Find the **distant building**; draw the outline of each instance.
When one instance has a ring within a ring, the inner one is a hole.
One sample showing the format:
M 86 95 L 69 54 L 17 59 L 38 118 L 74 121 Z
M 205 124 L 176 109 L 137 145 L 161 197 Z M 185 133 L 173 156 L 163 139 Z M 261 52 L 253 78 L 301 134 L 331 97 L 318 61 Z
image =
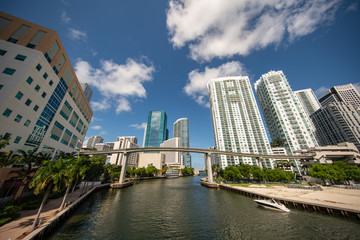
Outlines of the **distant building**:
M 274 159 L 275 163 L 276 166 L 284 170 L 294 172 L 294 168 L 290 162 L 290 160 L 288 159 Z M 272 147 L 272 151 L 274 155 L 287 155 L 287 152 L 285 147 Z M 287 164 L 288 163 L 290 164 Z
M 324 107 L 323 107 L 310 116 L 313 121 L 316 129 L 316 133 L 320 146 L 335 145 L 344 142 L 352 142 L 360 151 L 360 116 L 359 111 L 356 111 L 352 105 L 341 102 L 330 102 Z
M 89 84 L 85 83 L 82 83 L 81 86 L 84 92 L 86 98 L 89 103 L 90 103 L 91 100 L 93 95 L 93 92 Z
M 268 138 L 266 133 L 249 79 L 247 76 L 236 76 L 232 77 L 224 77 L 210 80 L 208 84 L 209 95 L 216 149 L 223 151 L 240 152 L 244 153 L 265 154 L 267 155 L 272 153 Z M 263 166 L 267 168 L 273 168 L 273 163 L 272 159 L 263 159 L 264 163 L 259 163 L 257 159 L 248 157 L 244 157 L 220 155 L 218 157 L 218 163 L 222 169 L 230 165 L 246 164 Z
M 86 148 L 90 149 L 95 148 L 95 145 L 99 143 L 103 143 L 104 139 L 100 136 L 93 136 L 89 138 L 86 144 Z
M 106 142 L 106 143 L 110 148 L 110 150 L 113 150 L 114 146 L 115 143 L 113 142 Z
M 81 147 L 93 114 L 90 106 L 87 100 L 68 57 L 58 35 L 55 31 L 5 13 L 0 12 L 0 135 L 10 138 L 10 144 L 2 150 L 8 151 L 27 150 L 34 150 L 48 153 L 54 156 L 64 152 L 70 152 L 79 151 Z
M 261 109 L 272 140 L 283 140 L 284 146 L 289 154 L 295 154 L 295 151 L 301 149 L 318 146 L 317 142 L 311 128 L 311 125 L 306 117 L 304 112 L 298 100 L 295 96 L 283 72 L 281 71 L 271 71 L 262 75 L 259 80 L 256 81 L 255 88 Z M 299 161 L 294 161 L 294 162 L 299 173 L 300 171 L 300 165 Z
M 164 154 L 165 160 L 165 164 L 173 163 L 182 165 L 184 164 L 181 164 L 182 156 L 179 152 L 160 152 Z M 180 139 L 181 138 L 176 137 L 175 138 L 169 139 L 160 144 L 160 147 L 164 147 L 164 148 L 168 147 L 175 148 L 179 148 L 181 144 Z
M 167 120 L 167 116 L 165 111 L 150 111 L 148 115 L 147 128 L 146 126 L 145 132 L 145 136 L 144 147 L 159 147 L 162 142 L 168 139 Z
M 321 106 L 317 98 L 312 90 L 313 89 L 306 89 L 302 90 L 294 91 L 295 96 L 299 101 L 300 104 L 307 116 L 309 116 L 319 109 L 320 109 Z
M 319 101 L 323 107 L 326 107 L 328 103 L 333 102 L 340 102 L 352 105 L 354 109 L 360 113 L 360 95 L 359 93 L 352 84 L 348 84 L 346 85 L 336 86 L 332 87 L 329 91 L 319 98 Z
M 181 118 L 177 120 L 176 120 L 174 124 L 173 125 L 173 130 L 174 138 L 178 137 L 179 139 L 180 137 L 180 147 L 183 148 L 189 148 L 189 120 L 186 118 Z M 181 153 L 183 161 L 181 164 L 187 166 L 185 167 L 191 168 L 192 166 L 190 153 L 186 152 L 182 152 L 184 153 Z
M 153 166 L 160 170 L 162 169 L 165 164 L 165 157 L 163 153 L 140 153 L 139 156 L 138 168 Z
M 122 136 L 124 137 L 119 137 L 118 136 L 117 141 L 114 142 L 113 150 L 131 148 L 138 148 L 137 142 L 137 138 L 134 136 Z M 138 153 L 131 153 L 128 155 L 127 162 L 127 166 L 132 167 L 137 167 L 138 161 Z M 121 165 L 122 161 L 125 156 L 123 153 L 119 153 L 115 154 L 112 154 L 110 160 L 110 164 Z

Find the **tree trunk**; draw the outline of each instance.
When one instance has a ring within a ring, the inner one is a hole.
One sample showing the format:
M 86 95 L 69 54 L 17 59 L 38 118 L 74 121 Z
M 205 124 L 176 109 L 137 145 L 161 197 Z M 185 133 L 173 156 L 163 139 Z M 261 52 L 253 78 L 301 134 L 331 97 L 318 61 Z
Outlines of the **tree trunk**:
M 43 208 L 45 204 L 52 187 L 52 184 L 50 184 L 47 189 L 41 204 L 39 208 L 38 212 L 36 216 L 33 224 L 30 230 L 30 232 L 34 231 L 38 223 L 39 219 L 42 209 Z
M 67 188 L 65 194 L 63 198 L 63 200 L 59 209 L 59 211 L 62 211 L 65 204 L 65 202 L 71 187 L 71 183 L 70 183 Z
M 77 178 L 75 182 L 73 183 L 74 185 L 72 189 L 72 194 L 74 192 L 79 179 Z

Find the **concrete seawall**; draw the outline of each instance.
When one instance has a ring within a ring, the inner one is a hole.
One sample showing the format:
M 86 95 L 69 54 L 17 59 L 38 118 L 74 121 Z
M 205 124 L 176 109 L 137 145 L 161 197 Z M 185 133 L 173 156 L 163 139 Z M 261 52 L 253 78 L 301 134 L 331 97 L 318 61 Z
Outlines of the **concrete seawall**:
M 58 227 L 58 225 L 68 217 L 69 217 L 74 210 L 85 200 L 94 192 L 100 189 L 109 188 L 111 184 L 104 184 L 95 187 L 89 191 L 70 205 L 57 214 L 47 222 L 45 223 L 23 238 L 25 240 L 37 240 L 46 239 L 46 238 L 54 229 Z
M 338 207 L 328 205 L 324 204 L 320 204 L 307 201 L 299 201 L 282 197 L 276 197 L 276 200 L 281 203 L 290 208 L 292 208 L 315 212 L 336 216 L 344 217 L 346 218 L 360 220 L 360 211 L 353 209 Z M 257 193 L 249 190 L 241 189 L 234 187 L 222 184 L 220 184 L 220 189 L 222 189 L 230 191 L 246 196 L 253 198 L 260 199 L 270 199 L 275 197 L 265 194 Z

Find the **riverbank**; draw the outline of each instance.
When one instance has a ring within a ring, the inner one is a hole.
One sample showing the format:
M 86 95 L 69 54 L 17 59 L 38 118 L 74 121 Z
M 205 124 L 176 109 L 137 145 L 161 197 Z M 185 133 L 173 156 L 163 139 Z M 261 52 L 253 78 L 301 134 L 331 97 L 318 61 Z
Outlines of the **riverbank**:
M 321 211 L 324 210 L 330 214 L 335 212 L 331 211 L 332 210 L 340 211 L 340 214 L 344 215 L 348 213 L 355 214 L 359 220 L 360 218 L 360 190 L 350 189 L 345 189 L 333 187 L 322 187 L 322 191 L 307 189 L 300 189 L 288 188 L 283 186 L 255 185 L 249 185 L 249 187 L 235 186 L 237 185 L 220 184 L 221 188 L 230 190 L 232 189 L 240 191 L 251 197 L 275 198 L 282 201 L 282 202 L 291 207 L 297 207 L 298 204 L 300 208 L 323 212 Z
M 0 232 L 1 240 L 5 240 L 12 239 L 12 240 L 19 239 L 23 239 L 33 223 L 35 219 L 38 209 L 33 209 L 35 210 L 30 210 L 20 211 L 20 217 L 0 227 Z M 60 214 L 57 212 L 62 202 L 63 198 L 62 197 L 55 199 L 50 199 L 44 207 L 39 220 L 41 226 L 36 229 L 33 233 L 44 226 L 47 223 Z M 86 197 L 86 195 L 91 193 L 93 189 L 89 189 L 86 194 L 81 197 L 79 197 L 82 189 L 78 189 L 72 193 L 70 193 L 66 201 L 71 204 L 65 208 L 61 213 L 67 212 L 70 208 Z

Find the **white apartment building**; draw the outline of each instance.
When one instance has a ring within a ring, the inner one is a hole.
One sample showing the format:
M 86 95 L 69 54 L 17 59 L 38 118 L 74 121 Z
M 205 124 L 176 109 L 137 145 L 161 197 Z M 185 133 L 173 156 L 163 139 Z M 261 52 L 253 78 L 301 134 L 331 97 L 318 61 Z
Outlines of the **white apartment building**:
M 210 80 L 208 84 L 209 95 L 216 149 L 226 151 L 260 154 L 272 154 L 271 148 L 269 142 L 260 114 L 248 76 L 235 76 L 233 77 L 224 77 Z M 230 165 L 237 165 L 241 163 L 252 165 L 257 165 L 269 168 L 273 168 L 273 160 L 265 158 L 261 164 L 255 159 L 247 157 L 238 157 L 219 155 L 217 160 L 220 167 L 224 168 Z
M 113 150 L 119 149 L 134 148 L 138 148 L 137 142 L 137 138 L 134 136 L 121 136 L 123 137 L 118 137 L 116 141 L 114 143 Z M 138 163 L 138 159 L 139 153 L 130 153 L 128 156 L 127 165 L 131 167 L 137 167 Z M 122 165 L 121 164 L 125 155 L 122 153 L 118 153 L 116 154 L 112 154 L 110 160 L 110 164 Z
M 93 114 L 91 109 L 60 40 L 56 32 L 52 30 L 13 16 L 0 12 L 0 135 L 10 139 L 10 144 L 3 150 L 7 151 L 11 150 L 15 152 L 19 149 L 50 153 L 53 157 L 62 152 L 70 152 L 79 151 L 81 147 Z
M 295 154 L 296 150 L 318 146 L 317 142 L 311 130 L 311 127 L 299 102 L 295 96 L 283 72 L 281 71 L 271 71 L 262 75 L 259 80 L 256 81 L 255 86 L 256 93 L 262 110 L 263 115 L 271 137 L 271 139 L 276 140 L 278 139 L 283 141 L 287 151 L 290 154 Z M 300 173 L 300 166 L 298 161 L 295 161 L 297 169 Z
M 182 161 L 182 157 L 181 153 L 177 152 L 160 152 L 164 154 L 165 158 L 165 164 L 169 165 L 170 164 L 174 164 L 183 165 L 181 159 Z M 160 144 L 160 147 L 164 147 L 164 148 L 168 147 L 175 148 L 179 148 L 181 144 L 180 139 L 181 138 L 176 137 L 175 138 L 169 139 Z
M 101 143 L 103 143 L 104 139 L 100 136 L 92 136 L 87 140 L 86 147 L 87 148 L 91 149 L 96 147 L 95 146 L 95 145 Z

